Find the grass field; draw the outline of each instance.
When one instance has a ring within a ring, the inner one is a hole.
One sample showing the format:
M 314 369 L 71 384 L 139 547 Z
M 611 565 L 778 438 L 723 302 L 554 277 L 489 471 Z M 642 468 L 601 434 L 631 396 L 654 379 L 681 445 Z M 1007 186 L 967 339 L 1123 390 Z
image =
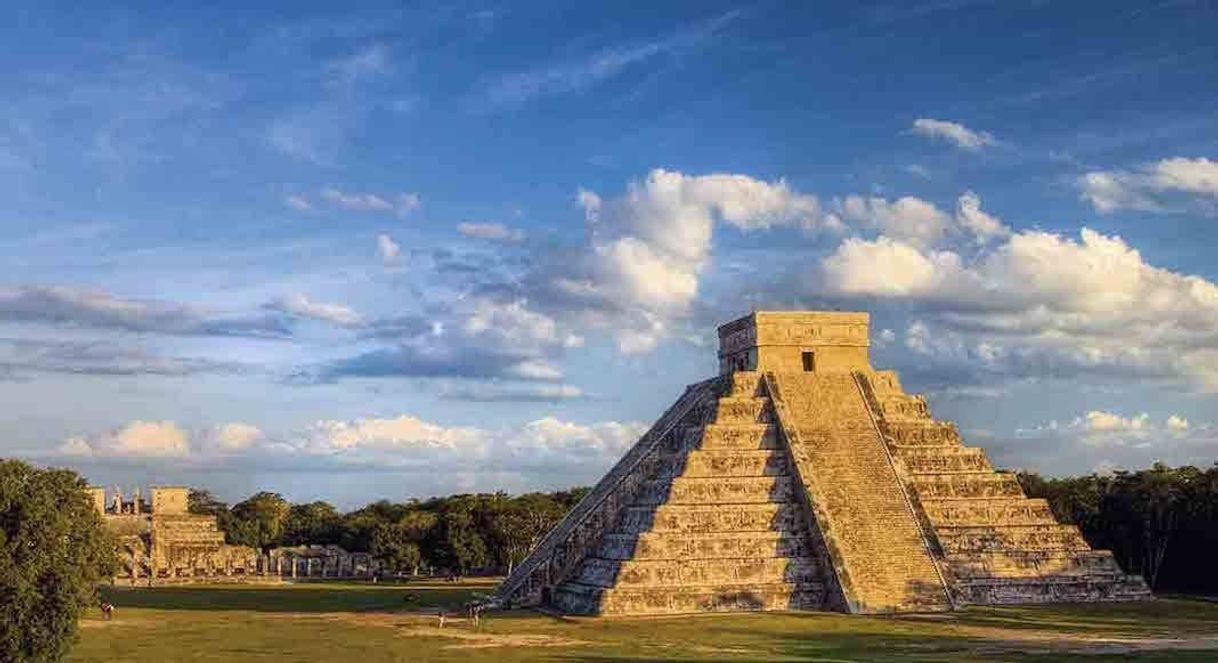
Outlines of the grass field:
M 441 608 L 454 609 L 477 592 L 490 592 L 492 582 L 469 581 L 458 585 L 442 582 L 401 585 L 318 583 L 273 586 L 216 586 L 108 591 L 107 596 L 117 607 L 113 620 L 103 622 L 95 612 L 84 621 L 71 660 L 81 662 L 154 661 L 244 662 L 248 661 L 357 662 L 448 660 L 467 662 L 534 660 L 765 661 L 788 660 L 987 660 L 1127 659 L 1132 654 L 1151 660 L 1218 661 L 1218 604 L 1196 600 L 1164 599 L 1142 604 L 1045 606 L 971 609 L 946 615 L 866 617 L 819 613 L 743 614 L 624 619 L 559 618 L 527 611 L 490 613 L 477 628 L 463 621 L 451 621 L 441 630 L 435 612 Z

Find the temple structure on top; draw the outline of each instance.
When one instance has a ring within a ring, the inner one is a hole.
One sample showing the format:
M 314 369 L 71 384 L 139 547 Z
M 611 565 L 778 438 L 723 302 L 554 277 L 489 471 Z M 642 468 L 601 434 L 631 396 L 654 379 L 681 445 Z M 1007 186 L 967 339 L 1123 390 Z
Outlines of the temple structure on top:
M 497 591 L 503 605 L 547 605 L 567 612 L 585 614 L 655 614 L 727 610 L 815 609 L 859 613 L 939 611 L 970 604 L 1132 600 L 1151 597 L 1141 578 L 1124 574 L 1109 552 L 1092 550 L 1074 526 L 1057 523 L 1045 500 L 1027 498 L 1013 474 L 994 471 L 982 449 L 964 446 L 953 423 L 932 419 L 924 397 L 904 393 L 896 373 L 870 367 L 868 317 L 867 313 L 758 311 L 719 327 L 719 376 L 690 386 L 578 505 L 548 535 Z

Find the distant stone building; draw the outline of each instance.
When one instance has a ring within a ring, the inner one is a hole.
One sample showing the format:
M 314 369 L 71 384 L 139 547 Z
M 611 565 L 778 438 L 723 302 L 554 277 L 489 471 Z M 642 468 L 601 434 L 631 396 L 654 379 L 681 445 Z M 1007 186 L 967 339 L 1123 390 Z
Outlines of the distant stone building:
M 117 488 L 108 498 L 104 488 L 90 488 L 94 503 L 109 529 L 118 537 L 120 551 L 120 569 L 115 582 L 135 584 L 167 584 L 253 575 L 258 571 L 259 553 L 254 548 L 226 544 L 224 534 L 219 530 L 215 516 L 190 514 L 187 507 L 188 489 L 183 487 L 152 487 L 149 491 L 149 501 L 145 502 L 137 488 L 128 499 Z
M 120 567 L 115 583 L 136 585 L 175 584 L 198 582 L 231 582 L 334 578 L 364 578 L 379 574 L 381 563 L 366 553 L 351 553 L 335 545 L 311 545 L 276 548 L 265 554 L 252 547 L 225 544 L 225 534 L 219 530 L 215 516 L 188 513 L 189 488 L 180 487 L 151 487 L 146 503 L 137 489 L 127 498 L 117 488 L 108 496 L 104 488 L 89 488 L 94 504 L 110 531 L 116 535 L 119 543 Z
M 505 605 L 548 604 L 566 612 L 590 614 L 653 614 L 729 610 L 815 609 L 857 613 L 940 611 L 970 604 L 1130 600 L 1151 596 L 1142 578 L 1124 574 L 1108 551 L 1091 550 L 1074 525 L 1058 524 L 1044 499 L 1027 499 L 1014 474 L 994 470 L 982 449 L 964 446 L 953 423 L 933 420 L 924 397 L 904 393 L 896 372 L 872 369 L 869 360 L 869 316 L 862 312 L 757 312 L 719 327 L 720 376 L 691 386 L 501 585 L 496 598 Z

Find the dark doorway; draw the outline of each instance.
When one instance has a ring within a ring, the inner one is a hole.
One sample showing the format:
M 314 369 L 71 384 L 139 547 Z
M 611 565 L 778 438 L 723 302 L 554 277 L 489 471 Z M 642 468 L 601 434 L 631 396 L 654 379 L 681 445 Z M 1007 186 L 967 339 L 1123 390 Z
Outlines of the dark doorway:
M 811 351 L 804 351 L 802 354 L 802 366 L 804 372 L 815 372 L 815 354 Z

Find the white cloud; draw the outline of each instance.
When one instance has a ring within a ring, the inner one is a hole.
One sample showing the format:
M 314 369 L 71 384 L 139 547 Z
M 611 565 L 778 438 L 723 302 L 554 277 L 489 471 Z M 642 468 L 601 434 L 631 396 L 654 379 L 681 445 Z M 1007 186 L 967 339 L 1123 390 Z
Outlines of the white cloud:
M 313 206 L 306 197 L 298 194 L 289 194 L 284 199 L 284 203 L 289 207 L 298 211 L 305 212 L 309 212 L 314 210 Z
M 1191 425 L 1181 415 L 1171 414 L 1160 424 L 1147 413 L 1129 415 L 1103 410 L 1090 410 L 1066 424 L 1053 421 L 1031 428 L 1016 431 L 1014 442 L 999 442 L 990 450 L 996 462 L 1006 464 L 1012 461 L 1023 467 L 1031 466 L 1053 475 L 1068 472 L 1108 472 L 1119 469 L 1142 469 L 1155 462 L 1162 462 L 1175 466 L 1186 464 L 1208 466 L 1218 451 L 1218 429 L 1212 424 Z
M 417 209 L 421 203 L 420 195 L 410 192 L 393 194 L 385 196 L 371 193 L 346 193 L 332 187 L 323 189 L 320 193 L 321 199 L 332 207 L 354 211 L 369 212 L 382 212 L 393 213 L 403 216 Z
M 58 454 L 79 458 L 81 462 L 102 462 L 108 459 L 142 460 L 164 464 L 157 467 L 183 466 L 237 469 L 255 467 L 268 471 L 284 468 L 305 468 L 337 471 L 346 468 L 424 470 L 428 472 L 475 471 L 491 474 L 506 472 L 521 474 L 536 482 L 561 469 L 567 482 L 594 480 L 645 432 L 644 424 L 608 421 L 584 425 L 547 416 L 518 425 L 492 429 L 473 426 L 445 426 L 407 413 L 392 418 L 322 419 L 300 429 L 271 435 L 252 425 L 233 423 L 210 427 L 192 433 L 171 422 L 134 421 L 113 432 L 91 437 L 70 437 L 58 448 Z
M 930 202 L 916 197 L 905 196 L 893 201 L 878 197 L 849 196 L 835 201 L 835 209 L 842 219 L 861 229 L 878 232 L 885 236 L 922 246 L 934 246 L 961 235 L 972 237 L 979 243 L 1009 235 L 1010 231 L 999 219 L 981 210 L 981 198 L 971 190 L 958 197 L 954 215 L 950 215 Z
M 235 422 L 219 425 L 209 431 L 206 437 L 207 442 L 224 451 L 236 451 L 248 448 L 264 436 L 263 432 L 257 427 L 249 424 Z
M 656 168 L 641 182 L 631 182 L 622 196 L 606 199 L 583 189 L 577 195 L 590 229 L 590 244 L 580 263 L 557 265 L 547 279 L 555 297 L 585 314 L 588 322 L 610 328 L 623 352 L 647 352 L 670 331 L 670 322 L 685 316 L 698 293 L 700 277 L 710 257 L 712 232 L 717 223 L 748 231 L 783 226 L 807 229 L 841 228 L 840 219 L 823 211 L 817 198 L 795 192 L 785 181 L 766 182 L 742 175 L 722 174 L 692 176 Z
M 401 246 L 396 242 L 387 233 L 382 233 L 377 235 L 377 254 L 385 264 L 391 264 L 398 260 L 401 255 Z
M 1071 370 L 1110 370 L 1188 382 L 1209 391 L 1218 389 L 1218 286 L 1200 277 L 1175 273 L 1146 263 L 1140 254 L 1118 237 L 1107 237 L 1084 227 L 1080 242 L 1046 232 L 1028 231 L 1013 234 L 1003 243 L 986 249 L 968 263 L 954 250 L 925 251 L 916 246 L 883 237 L 870 241 L 851 237 L 820 263 L 825 289 L 832 293 L 922 302 L 921 322 L 939 342 L 925 351 L 942 359 L 982 360 L 1023 370 L 1069 366 Z
M 180 428 L 173 421 L 146 421 L 136 420 L 108 433 L 89 438 L 76 436 L 68 439 L 58 448 L 62 454 L 82 456 L 146 457 L 175 457 L 186 456 L 191 452 L 187 432 Z
M 845 294 L 893 297 L 928 296 L 947 286 L 944 281 L 960 274 L 963 269 L 956 254 L 947 252 L 924 255 L 917 247 L 882 236 L 873 241 L 854 238 L 846 239 L 833 254 L 823 259 L 821 265 L 826 284 L 833 291 Z
M 980 243 L 993 238 L 1005 237 L 1010 235 L 1010 231 L 1001 220 L 981 210 L 981 200 L 979 196 L 970 190 L 958 197 L 955 214 L 955 220 L 959 226 L 971 232 Z
M 298 317 L 311 319 L 330 323 L 342 326 L 357 326 L 363 323 L 362 318 L 350 308 L 340 304 L 314 301 L 302 293 L 295 293 L 280 300 L 271 307 L 275 309 Z
M 1124 209 L 1147 211 L 1165 211 L 1173 208 L 1178 198 L 1183 197 L 1211 206 L 1218 201 L 1218 162 L 1205 158 L 1174 157 L 1161 160 L 1134 170 L 1091 171 L 1079 178 L 1082 199 L 1089 201 L 1098 212 L 1108 213 Z
M 974 131 L 959 123 L 927 118 L 917 118 L 910 129 L 915 134 L 934 139 L 946 140 L 959 148 L 972 151 L 976 151 L 995 143 L 995 139 L 990 133 Z
M 1071 424 L 1076 427 L 1080 427 L 1089 432 L 1102 433 L 1139 433 L 1149 429 L 1149 414 L 1143 413 L 1137 416 L 1126 417 L 1110 412 L 1098 410 L 1091 410 Z
M 843 219 L 868 225 L 893 238 L 929 245 L 935 244 L 948 229 L 952 221 L 951 217 L 930 203 L 919 198 L 907 196 L 892 202 L 876 197 L 849 196 L 838 202 L 838 208 Z
M 465 222 L 458 224 L 457 229 L 460 234 L 468 237 L 493 241 L 516 242 L 524 240 L 524 233 L 517 229 L 513 229 L 498 223 L 480 223 Z

